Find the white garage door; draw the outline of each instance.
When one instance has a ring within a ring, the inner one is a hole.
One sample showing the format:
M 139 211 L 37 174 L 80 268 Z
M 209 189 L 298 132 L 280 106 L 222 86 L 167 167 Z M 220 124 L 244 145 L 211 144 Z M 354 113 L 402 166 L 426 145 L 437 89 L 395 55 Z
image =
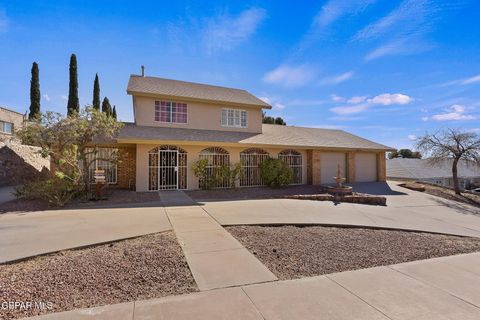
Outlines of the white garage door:
M 346 153 L 330 152 L 322 152 L 320 155 L 320 160 L 321 174 L 320 176 L 321 180 L 321 184 L 335 184 L 334 177 L 337 176 L 338 164 L 340 167 L 342 177 L 346 176 Z
M 355 158 L 355 166 L 356 182 L 372 182 L 377 180 L 377 168 L 376 153 L 356 153 Z

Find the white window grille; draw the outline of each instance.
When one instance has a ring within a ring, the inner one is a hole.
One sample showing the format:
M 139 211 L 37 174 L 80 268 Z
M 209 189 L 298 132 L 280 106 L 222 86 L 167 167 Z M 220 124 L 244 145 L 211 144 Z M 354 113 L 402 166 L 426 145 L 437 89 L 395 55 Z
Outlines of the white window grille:
M 256 148 L 251 148 L 246 150 L 245 150 L 240 153 L 240 158 L 242 165 L 242 176 L 240 180 L 240 186 L 260 186 L 265 185 L 261 176 L 261 170 L 260 166 L 262 162 L 271 156 L 265 150 Z
M 222 114 L 221 125 L 225 127 L 231 127 L 246 128 L 247 126 L 247 112 L 246 110 L 236 109 L 228 109 L 224 108 L 223 110 L 222 108 Z
M 88 174 L 90 183 L 95 183 L 94 175 L 96 170 L 105 170 L 105 179 L 107 183 L 113 184 L 117 184 L 117 168 L 118 148 L 105 148 L 89 148 L 85 149 L 87 161 L 89 164 Z
M 293 177 L 292 182 L 292 184 L 302 184 L 303 177 L 302 172 L 302 154 L 294 150 L 284 150 L 279 153 L 278 158 L 279 159 L 283 161 L 291 168 Z
M 229 153 L 225 149 L 218 147 L 211 147 L 203 150 L 199 153 L 199 160 L 205 159 L 208 161 L 207 170 L 207 179 L 214 179 L 218 175 L 220 170 L 224 167 L 230 167 L 230 157 Z M 229 188 L 230 186 L 229 179 L 227 178 L 216 181 L 216 184 L 212 187 L 217 188 Z M 206 181 L 199 180 L 199 187 L 203 189 L 205 186 Z
M 187 152 L 183 149 L 175 146 L 163 145 L 149 151 L 148 169 L 149 171 L 149 190 L 152 191 L 176 189 L 187 189 Z

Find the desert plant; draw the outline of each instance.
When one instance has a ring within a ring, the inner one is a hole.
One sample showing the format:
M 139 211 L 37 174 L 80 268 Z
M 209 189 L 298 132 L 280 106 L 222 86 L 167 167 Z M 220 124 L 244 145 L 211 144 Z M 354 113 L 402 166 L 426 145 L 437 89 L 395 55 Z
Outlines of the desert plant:
M 213 177 L 209 174 L 208 165 L 208 160 L 206 159 L 200 159 L 194 163 L 192 168 L 195 176 L 199 179 L 199 187 L 203 190 L 208 190 L 213 188 L 215 184 L 214 177 Z
M 262 162 L 260 166 L 261 172 L 261 176 L 264 182 L 267 186 L 274 187 L 279 187 L 290 184 L 293 180 L 293 174 L 291 169 L 284 161 L 277 159 L 271 158 L 267 158 Z
M 18 198 L 30 200 L 40 200 L 48 202 L 50 205 L 55 206 L 63 207 L 73 199 L 79 195 L 80 191 L 79 186 L 75 183 L 75 179 L 73 177 L 69 177 L 61 173 L 50 176 L 43 176 L 36 180 L 27 183 L 19 187 L 15 191 L 15 196 Z
M 242 168 L 242 164 L 243 163 L 239 162 L 232 166 L 224 165 L 219 167 L 217 171 L 216 172 L 216 180 L 219 181 L 227 181 L 230 188 L 235 188 L 236 186 L 237 181 L 241 179 L 243 171 Z

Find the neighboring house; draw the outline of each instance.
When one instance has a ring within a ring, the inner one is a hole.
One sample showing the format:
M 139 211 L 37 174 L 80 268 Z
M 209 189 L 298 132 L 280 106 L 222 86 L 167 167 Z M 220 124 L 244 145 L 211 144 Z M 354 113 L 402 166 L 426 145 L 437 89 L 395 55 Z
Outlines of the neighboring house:
M 244 90 L 144 76 L 131 75 L 127 91 L 133 99 L 134 123 L 126 123 L 118 137 L 115 145 L 121 160 L 118 164 L 98 163 L 97 168 L 106 169 L 108 180 L 122 187 L 136 187 L 136 191 L 153 191 L 171 189 L 197 189 L 199 185 L 191 167 L 200 159 L 208 159 L 211 172 L 223 164 L 233 164 L 241 161 L 243 166 L 243 176 L 238 186 L 259 186 L 263 184 L 260 174 L 260 164 L 267 156 L 282 159 L 293 169 L 293 184 L 332 184 L 339 165 L 348 182 L 386 181 L 385 152 L 394 149 L 339 130 L 334 130 L 262 124 L 262 109 L 271 109 L 270 105 Z
M 387 178 L 398 180 L 412 180 L 436 184 L 447 187 L 453 187 L 452 168 L 452 161 L 447 161 L 435 165 L 429 162 L 428 159 L 418 159 L 397 158 L 387 160 Z M 458 162 L 458 174 L 460 186 L 463 189 L 469 189 L 473 186 L 478 186 L 480 183 L 480 167 L 472 163 L 468 163 L 465 161 Z
M 24 115 L 15 111 L 1 107 L 0 108 L 0 141 L 11 140 L 14 136 L 15 131 L 19 129 L 23 126 L 25 119 Z

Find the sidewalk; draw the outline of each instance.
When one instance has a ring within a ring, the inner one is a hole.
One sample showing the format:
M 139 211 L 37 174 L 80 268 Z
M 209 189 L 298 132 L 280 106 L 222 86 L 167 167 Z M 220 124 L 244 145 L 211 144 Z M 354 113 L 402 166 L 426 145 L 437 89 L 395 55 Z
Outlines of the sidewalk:
M 164 206 L 175 233 L 184 253 L 196 283 L 201 291 L 277 280 L 275 276 L 257 259 L 218 223 L 198 205 L 192 205 L 193 200 L 181 191 L 169 191 L 160 195 L 163 201 L 176 204 L 172 206 Z
M 458 320 L 480 319 L 480 272 L 478 268 L 480 261 L 480 252 L 471 254 L 460 255 L 359 270 L 295 280 L 283 281 L 206 291 L 192 294 L 102 307 L 54 314 L 35 318 L 40 320 L 93 319 L 133 319 L 137 320 L 156 319 L 314 319 L 366 319 L 445 319 Z

